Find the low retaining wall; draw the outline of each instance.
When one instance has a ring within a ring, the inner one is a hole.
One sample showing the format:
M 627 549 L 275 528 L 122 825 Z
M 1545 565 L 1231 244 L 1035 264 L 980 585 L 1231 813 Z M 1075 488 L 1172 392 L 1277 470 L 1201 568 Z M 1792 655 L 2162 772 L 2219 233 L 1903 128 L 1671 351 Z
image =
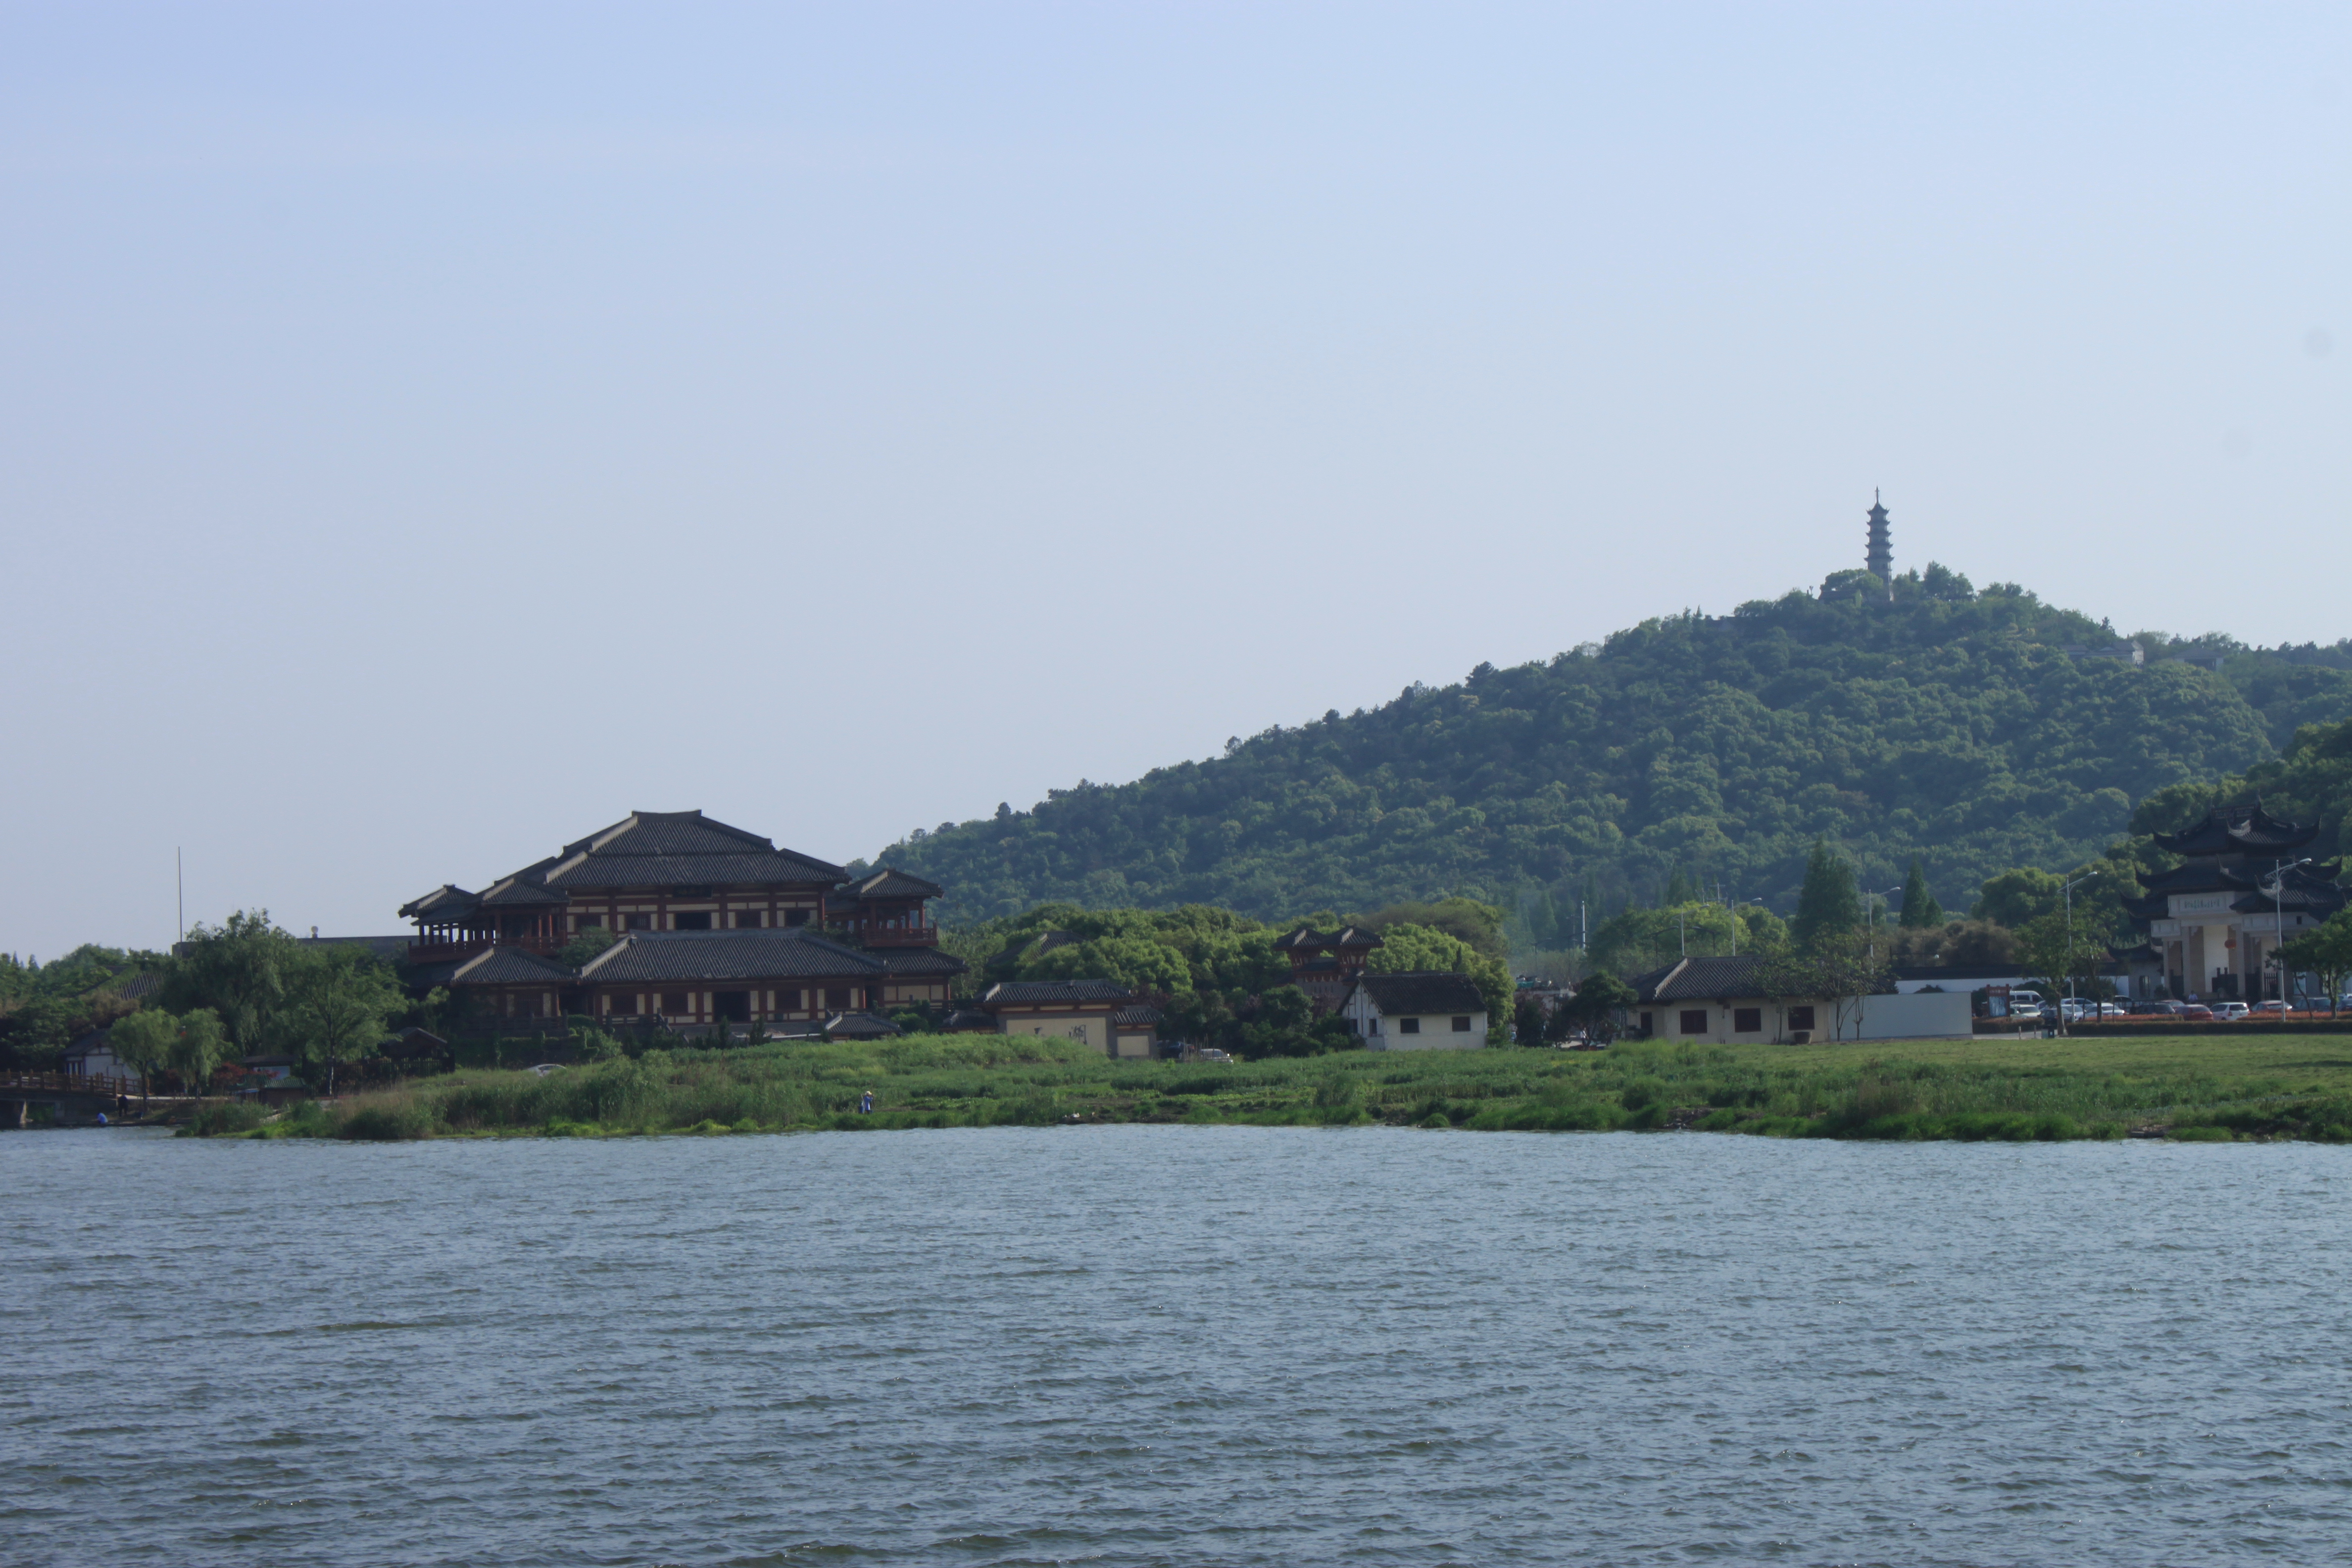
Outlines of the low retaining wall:
M 2210 1031 L 2226 1031 L 2233 1036 L 2260 1035 L 2352 1035 L 2352 1012 L 2338 1019 L 2238 1020 L 2186 1020 L 2166 1017 L 2131 1018 L 2081 1022 L 2068 1026 L 2068 1035 L 2079 1037 L 2127 1037 L 2182 1035 Z

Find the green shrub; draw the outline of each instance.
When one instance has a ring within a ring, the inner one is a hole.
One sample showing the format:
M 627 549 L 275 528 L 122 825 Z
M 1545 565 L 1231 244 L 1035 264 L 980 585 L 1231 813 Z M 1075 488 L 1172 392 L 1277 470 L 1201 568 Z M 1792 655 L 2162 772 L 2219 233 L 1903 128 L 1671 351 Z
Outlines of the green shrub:
M 431 1115 L 422 1105 L 407 1098 L 373 1100 L 354 1107 L 342 1119 L 337 1134 L 346 1141 L 391 1142 L 419 1140 L 433 1136 L 436 1131 Z
M 260 1106 L 247 1100 L 206 1104 L 202 1107 L 181 1131 L 180 1135 L 200 1137 L 236 1136 L 247 1133 L 261 1127 L 267 1117 Z

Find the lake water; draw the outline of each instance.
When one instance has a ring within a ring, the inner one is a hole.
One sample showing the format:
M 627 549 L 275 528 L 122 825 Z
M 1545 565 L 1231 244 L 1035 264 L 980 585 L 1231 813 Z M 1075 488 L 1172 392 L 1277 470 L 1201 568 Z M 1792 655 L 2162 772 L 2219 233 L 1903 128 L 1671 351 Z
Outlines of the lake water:
M 1554 1563 L 2213 1563 L 2352 1557 L 2351 1151 L 2290 1145 L 1873 1146 L 1718 1137 L 1112 1127 L 609 1142 L 479 1141 L 389 1146 L 201 1142 L 115 1130 L 0 1135 L 6 1354 L 0 1362 L 0 1558 L 33 1563 L 1376 1564 Z

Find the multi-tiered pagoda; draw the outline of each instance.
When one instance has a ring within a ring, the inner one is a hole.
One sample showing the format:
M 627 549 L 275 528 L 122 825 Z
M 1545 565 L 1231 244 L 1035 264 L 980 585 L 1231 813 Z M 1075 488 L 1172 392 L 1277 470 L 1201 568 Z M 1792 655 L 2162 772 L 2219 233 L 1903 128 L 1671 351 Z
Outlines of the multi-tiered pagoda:
M 2301 853 L 2317 837 L 2317 828 L 2273 818 L 2256 803 L 2214 808 L 2200 823 L 2180 833 L 2153 835 L 2158 847 L 2183 858 L 2182 866 L 2143 878 L 2145 895 L 2125 906 L 2149 942 L 2129 956 L 2146 991 L 2160 990 L 2177 999 L 2255 999 L 2287 988 L 2273 958 L 2278 946 L 2347 906 L 2347 892 L 2339 883 L 2341 861 L 2320 864 Z

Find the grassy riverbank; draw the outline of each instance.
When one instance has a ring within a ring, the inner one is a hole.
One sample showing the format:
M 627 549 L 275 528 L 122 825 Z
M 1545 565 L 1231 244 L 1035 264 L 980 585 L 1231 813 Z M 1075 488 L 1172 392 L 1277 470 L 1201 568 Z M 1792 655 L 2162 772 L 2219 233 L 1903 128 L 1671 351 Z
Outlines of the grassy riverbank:
M 2125 1041 L 2003 1039 L 1864 1046 L 1690 1047 L 1633 1043 L 1593 1054 L 1504 1048 L 1468 1052 L 1351 1053 L 1220 1066 L 1111 1062 L 1069 1043 L 997 1037 L 916 1037 L 869 1045 L 802 1045 L 661 1053 L 550 1073 L 469 1071 L 293 1110 L 264 1125 L 248 1107 L 210 1112 L 200 1131 L 385 1140 L 494 1132 L 566 1136 L 1055 1124 L 1070 1121 L 1334 1125 L 1370 1123 L 1488 1131 L 1692 1128 L 1784 1137 L 2048 1140 L 2156 1134 L 2206 1139 L 2276 1136 L 2352 1142 L 2352 1038 L 2213 1035 Z M 872 1090 L 877 1111 L 858 1114 L 859 1094 Z

